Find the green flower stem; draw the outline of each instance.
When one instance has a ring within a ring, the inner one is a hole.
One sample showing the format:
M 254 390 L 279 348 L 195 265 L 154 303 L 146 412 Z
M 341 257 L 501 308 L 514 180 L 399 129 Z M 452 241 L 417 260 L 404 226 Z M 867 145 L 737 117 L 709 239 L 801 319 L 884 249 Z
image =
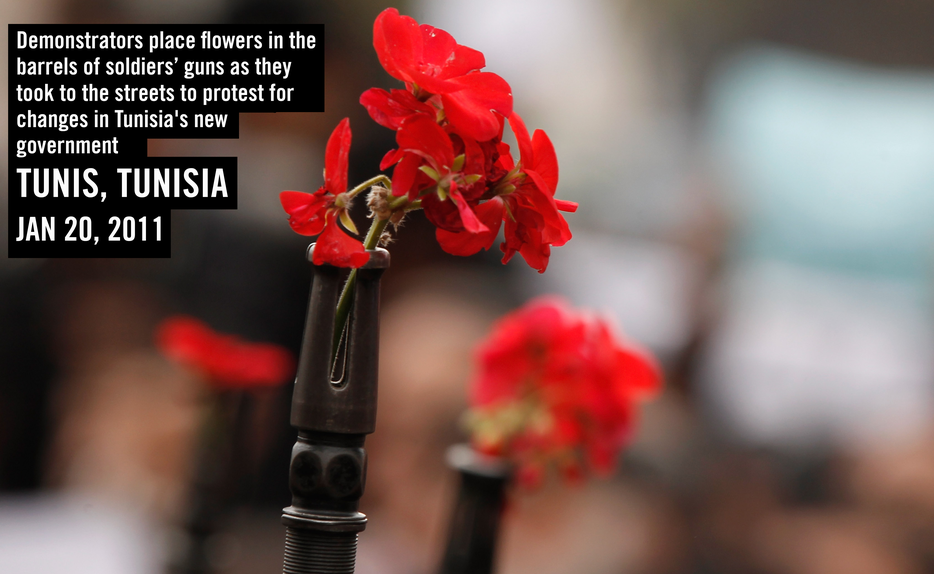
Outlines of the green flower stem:
M 392 199 L 389 203 L 390 210 L 395 210 L 405 205 L 408 200 L 408 196 L 404 195 L 399 197 Z
M 391 180 L 386 176 L 382 174 L 369 179 L 350 190 L 346 192 L 351 199 L 368 188 L 381 183 L 385 186 L 391 188 Z
M 422 209 L 422 199 L 411 201 L 407 195 L 401 196 L 393 199 L 388 203 L 391 214 L 394 214 L 400 212 L 406 213 L 417 210 Z
M 352 269 L 343 288 L 336 311 L 333 338 L 331 364 L 331 371 L 333 369 L 346 323 L 351 309 L 357 274 L 357 269 Z M 389 220 L 373 219 L 364 242 L 365 249 L 370 250 L 374 249 L 378 246 L 379 240 Z M 379 176 L 357 187 L 368 186 L 383 176 Z

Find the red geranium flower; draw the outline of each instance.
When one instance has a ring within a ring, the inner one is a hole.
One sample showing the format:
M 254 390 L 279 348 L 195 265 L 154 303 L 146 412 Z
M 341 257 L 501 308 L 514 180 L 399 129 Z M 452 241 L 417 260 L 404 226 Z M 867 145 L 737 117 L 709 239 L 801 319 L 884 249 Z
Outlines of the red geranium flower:
M 392 179 L 380 174 L 348 192 L 346 180 L 350 130 L 346 119 L 338 126 L 327 145 L 325 185 L 314 194 L 283 192 L 280 197 L 294 230 L 307 235 L 320 234 L 313 261 L 358 268 L 368 260 L 363 245 L 342 233 L 338 219 L 349 232 L 357 233 L 346 211 L 352 196 L 370 186 L 368 204 L 373 221 L 366 246 L 371 249 L 385 242 L 401 223 L 408 212 L 423 209 L 428 220 L 436 226 L 436 238 L 447 253 L 466 256 L 491 247 L 503 226 L 505 239 L 501 244 L 505 264 L 518 252 L 529 265 L 543 273 L 547 268 L 552 246 L 564 245 L 572 235 L 561 212 L 574 212 L 578 204 L 555 199 L 559 165 L 550 139 L 539 129 L 531 137 L 520 117 L 512 111 L 511 87 L 497 75 L 480 70 L 486 65 L 482 52 L 458 44 L 448 32 L 415 21 L 390 7 L 379 14 L 374 24 L 374 45 L 380 62 L 389 74 L 405 83 L 405 89 L 368 89 L 359 99 L 375 122 L 395 131 L 397 147 L 385 154 L 379 166 L 382 171 L 393 166 Z M 502 138 L 507 118 L 518 140 L 519 162 L 514 160 Z
M 601 473 L 611 472 L 616 457 L 632 435 L 637 403 L 659 391 L 661 383 L 660 371 L 651 357 L 631 344 L 619 341 L 605 321 L 591 315 L 574 310 L 557 298 L 540 298 L 500 320 L 478 350 L 478 371 L 471 388 L 471 422 L 474 446 L 482 451 L 511 458 L 519 466 L 519 480 L 532 484 L 547 466 L 556 464 L 566 475 L 573 476 L 586 467 Z
M 329 264 L 341 267 L 360 267 L 368 261 L 369 256 L 362 243 L 348 236 L 338 228 L 337 219 L 355 234 L 356 229 L 348 213 L 350 198 L 346 195 L 348 176 L 348 158 L 351 139 L 349 119 L 345 118 L 336 127 L 329 138 L 325 152 L 324 185 L 312 194 L 295 191 L 284 191 L 280 193 L 280 201 L 289 218 L 290 226 L 298 233 L 305 235 L 320 235 L 313 256 L 314 265 Z
M 479 233 L 489 231 L 473 211 L 472 204 L 476 204 L 484 190 L 483 173 L 484 158 L 481 149 L 477 143 L 468 138 L 456 137 L 462 153 L 457 154 L 451 136 L 432 119 L 424 115 L 410 117 L 397 132 L 398 151 L 393 155 L 399 162 L 393 174 L 393 196 L 409 195 L 411 199 L 419 198 L 422 192 L 426 192 L 422 199 L 426 215 L 430 221 L 440 228 L 455 231 L 465 230 L 469 233 Z
M 388 8 L 379 15 L 374 24 L 374 45 L 381 64 L 390 75 L 405 82 L 418 101 L 429 100 L 432 95 L 440 95 L 439 107 L 443 109 L 448 120 L 459 132 L 479 141 L 493 139 L 499 130 L 499 121 L 496 114 L 508 117 L 512 111 L 512 94 L 508 83 L 496 74 L 477 71 L 485 66 L 484 56 L 479 51 L 457 44 L 453 37 L 443 30 L 427 25 L 420 25 L 410 17 L 400 15 L 395 8 Z M 374 97 L 369 103 L 364 103 L 376 121 L 382 123 L 378 116 L 394 117 L 396 112 Z M 405 107 L 410 105 L 399 101 Z
M 295 367 L 294 359 L 289 351 L 277 345 L 245 342 L 233 336 L 217 333 L 203 322 L 191 317 L 179 315 L 164 320 L 157 328 L 155 338 L 157 347 L 168 357 L 199 372 L 211 386 L 219 390 L 242 389 L 277 386 L 287 381 L 294 375 Z
M 505 240 L 500 247 L 504 253 L 503 262 L 508 262 L 518 251 L 530 266 L 543 273 L 547 267 L 552 246 L 563 246 L 571 237 L 571 232 L 560 211 L 576 211 L 577 203 L 554 199 L 558 181 L 558 164 L 553 145 L 544 131 L 538 129 L 530 139 L 526 126 L 518 114 L 513 113 L 508 120 L 516 136 L 520 152 L 520 162 L 516 166 L 505 148 L 496 158 L 503 168 L 509 170 L 505 177 L 494 186 L 495 198 L 475 210 L 478 216 L 488 228 L 487 233 L 470 235 L 462 232 L 440 229 L 435 234 L 444 251 L 459 255 L 468 255 L 491 246 L 502 221 L 505 220 Z

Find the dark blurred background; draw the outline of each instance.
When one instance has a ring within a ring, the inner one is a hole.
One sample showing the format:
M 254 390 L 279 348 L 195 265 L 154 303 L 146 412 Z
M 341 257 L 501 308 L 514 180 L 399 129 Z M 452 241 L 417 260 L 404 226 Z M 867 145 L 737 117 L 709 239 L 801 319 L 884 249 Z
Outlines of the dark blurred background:
M 582 204 L 568 219 L 576 238 L 554 251 L 548 272 L 539 276 L 518 258 L 503 267 L 494 251 L 463 259 L 443 254 L 422 214 L 411 216 L 392 245 L 392 269 L 384 276 L 379 425 L 367 442 L 371 461 L 363 507 L 371 522 L 359 540 L 358 573 L 431 573 L 438 563 L 455 482 L 442 457 L 447 446 L 464 439 L 460 424 L 473 346 L 497 316 L 540 293 L 556 293 L 615 317 L 621 331 L 654 351 L 666 370 L 667 392 L 645 409 L 637 439 L 613 478 L 571 488 L 554 480 L 535 493 L 516 493 L 505 517 L 500 573 L 909 574 L 934 571 L 934 324 L 931 312 L 934 223 L 934 4 L 929 0 L 480 0 L 464 2 L 422 0 L 394 6 L 485 53 L 488 68 L 511 82 L 517 109 L 530 127 L 548 131 L 562 164 L 558 196 Z M 5 0 L 0 7 L 6 23 L 325 23 L 327 32 L 326 111 L 319 114 L 242 114 L 240 140 L 150 140 L 149 155 L 236 155 L 239 159 L 239 211 L 174 212 L 170 260 L 0 260 L 0 572 L 163 573 L 179 547 L 206 395 L 195 379 L 157 354 L 151 332 L 160 319 L 181 311 L 248 339 L 299 347 L 310 278 L 305 238 L 291 232 L 277 200 L 281 189 L 312 191 L 321 185 L 324 142 L 338 120 L 349 115 L 354 133 L 350 181 L 372 177 L 394 134 L 372 122 L 356 100 L 367 87 L 399 87 L 380 67 L 371 44 L 372 21 L 387 4 L 373 0 L 336 3 L 286 0 Z M 289 386 L 249 397 L 246 439 L 220 530 L 208 542 L 208 555 L 217 573 L 279 572 L 284 535 L 278 514 L 289 501 L 286 473 L 294 432 L 288 425 Z M 7 196 L 7 153 L 0 153 L 0 195 Z M 353 214 L 365 226 L 364 205 Z

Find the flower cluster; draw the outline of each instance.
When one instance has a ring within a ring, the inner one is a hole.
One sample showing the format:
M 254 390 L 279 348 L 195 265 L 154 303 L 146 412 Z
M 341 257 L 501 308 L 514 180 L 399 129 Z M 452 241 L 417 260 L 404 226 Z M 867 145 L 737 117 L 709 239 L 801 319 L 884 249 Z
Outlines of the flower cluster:
M 156 345 L 167 357 L 199 372 L 215 390 L 227 390 L 277 386 L 285 382 L 294 375 L 295 369 L 294 359 L 288 350 L 274 344 L 247 343 L 233 336 L 217 333 L 204 323 L 191 317 L 179 315 L 164 320 L 156 329 Z
M 408 210 L 421 209 L 436 227 L 436 238 L 447 253 L 467 256 L 492 247 L 502 226 L 506 240 L 501 244 L 504 264 L 518 252 L 530 266 L 544 273 L 552 246 L 564 245 L 572 236 L 561 211 L 574 212 L 577 204 L 555 199 L 558 177 L 558 164 L 553 145 L 545 133 L 537 129 L 531 137 L 521 117 L 513 111 L 511 87 L 501 76 L 483 70 L 486 60 L 481 52 L 458 44 L 450 34 L 433 26 L 423 25 L 389 7 L 378 16 L 374 25 L 374 46 L 382 66 L 392 76 L 404 83 L 404 89 L 368 89 L 359 100 L 376 123 L 395 131 L 397 148 L 387 152 L 380 165 L 381 171 L 393 167 L 392 179 L 378 177 L 347 191 L 347 158 L 352 138 L 347 118 L 341 122 L 328 140 L 325 159 L 325 185 L 313 194 L 290 191 L 282 192 L 280 199 L 294 230 L 305 235 L 319 235 L 314 254 L 314 263 L 359 268 L 368 258 L 365 248 L 374 248 L 387 221 L 397 224 Z M 369 203 L 375 222 L 365 246 L 338 227 L 339 220 L 350 233 L 357 233 L 346 212 L 353 197 L 375 183 Z M 515 135 L 519 150 L 518 162 L 502 139 L 507 121 Z
M 637 402 L 658 392 L 661 385 L 660 371 L 650 356 L 632 345 L 619 342 L 609 325 L 599 318 L 570 308 L 559 298 L 540 298 L 501 319 L 477 351 L 478 370 L 471 388 L 471 411 L 467 414 L 474 447 L 483 453 L 507 457 L 517 464 L 519 482 L 531 487 L 540 481 L 547 466 L 554 464 L 570 478 L 579 477 L 586 467 L 602 474 L 611 471 L 618 454 L 633 433 Z

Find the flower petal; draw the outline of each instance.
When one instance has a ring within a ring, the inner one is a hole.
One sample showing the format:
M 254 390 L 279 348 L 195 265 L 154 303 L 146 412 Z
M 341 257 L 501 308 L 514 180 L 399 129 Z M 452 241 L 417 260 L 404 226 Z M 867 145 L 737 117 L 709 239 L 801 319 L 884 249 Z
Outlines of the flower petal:
M 529 265 L 543 274 L 547 268 L 551 250 L 550 244 L 543 240 L 542 233 L 545 226 L 542 215 L 535 210 L 519 205 L 519 200 L 510 196 L 507 204 L 510 208 L 512 217 L 507 217 L 504 231 L 505 241 L 500 245 L 504 255 L 502 262 L 507 263 L 517 251 Z
M 461 193 L 456 190 L 456 184 L 451 181 L 450 197 L 455 203 L 465 230 L 471 233 L 480 233 L 487 232 L 488 228 L 479 219 Z
M 523 168 L 531 168 L 534 164 L 534 154 L 531 140 L 526 126 L 523 120 L 517 113 L 514 112 L 507 117 L 511 128 L 516 137 L 520 153 L 520 159 Z
M 464 230 L 463 222 L 459 211 L 453 200 L 449 199 L 441 200 L 436 193 L 429 193 L 422 197 L 422 204 L 425 216 L 429 221 L 438 228 L 453 232 L 459 232 Z
M 381 64 L 390 75 L 402 81 L 412 81 L 406 70 L 414 66 L 417 56 L 421 56 L 422 48 L 422 34 L 416 21 L 410 17 L 400 15 L 396 8 L 387 8 L 375 19 L 373 32 L 374 46 Z
M 519 250 L 520 254 L 529 266 L 541 273 L 546 272 L 551 252 L 551 245 L 546 243 L 541 242 L 540 236 L 533 236 L 531 241 L 525 242 Z
M 494 242 L 502 224 L 504 211 L 503 203 L 501 198 L 496 197 L 473 208 L 478 219 L 486 226 L 487 230 L 482 232 L 474 233 L 465 230 L 460 232 L 452 232 L 440 228 L 436 229 L 436 237 L 443 250 L 451 255 L 464 256 L 472 255 L 482 250 L 488 250 Z
M 413 153 L 405 153 L 402 157 L 402 159 L 394 168 L 392 180 L 392 192 L 393 196 L 400 197 L 407 194 L 411 191 L 417 192 L 417 190 L 413 190 L 413 185 L 419 173 L 418 168 L 423 164 L 423 158 Z
M 293 230 L 302 235 L 311 236 L 320 233 L 325 223 L 324 212 L 333 204 L 334 196 L 327 193 L 323 186 L 314 194 L 296 191 L 282 191 L 279 196 L 283 208 L 289 216 L 289 223 Z
M 362 94 L 359 101 L 367 110 L 372 119 L 380 125 L 393 130 L 398 130 L 406 118 L 418 113 L 424 113 L 434 117 L 434 111 L 430 106 L 418 100 L 409 92 L 405 90 L 394 90 L 390 92 L 377 88 L 371 88 Z
M 470 72 L 479 70 L 485 67 L 485 57 L 480 51 L 461 45 L 457 45 L 454 50 L 453 54 L 448 58 L 442 78 L 451 78 L 465 75 Z
M 555 203 L 558 210 L 566 212 L 576 212 L 578 208 L 578 203 L 564 200 L 555 199 Z
M 558 184 L 559 174 L 557 158 L 553 145 L 546 133 L 542 130 L 536 130 L 532 138 L 531 145 L 533 153 L 533 165 L 527 165 L 524 167 L 536 171 L 547 185 L 549 195 L 554 196 Z
M 528 200 L 533 209 L 541 214 L 543 221 L 542 240 L 554 246 L 563 246 L 572 236 L 568 224 L 559 211 L 555 199 L 545 191 L 547 184 L 537 172 L 530 170 L 526 170 L 526 174 L 532 181 L 534 185 L 525 184 L 520 188 L 524 198 Z
M 316 265 L 328 264 L 339 267 L 348 267 L 357 268 L 363 266 L 369 259 L 369 255 L 361 242 L 350 237 L 340 229 L 333 214 L 328 214 L 326 226 L 315 244 L 312 262 Z
M 472 71 L 479 70 L 485 66 L 485 59 L 482 53 L 466 46 L 458 45 L 452 36 L 445 31 L 423 23 L 420 27 L 423 42 L 422 65 L 425 72 L 440 79 L 448 79 L 464 75 Z
M 396 149 L 392 149 L 387 152 L 382 159 L 379 166 L 380 170 L 385 170 L 391 166 L 399 162 L 405 154 L 400 150 Z
M 349 118 L 344 118 L 334 130 L 328 140 L 325 155 L 325 188 L 335 196 L 347 190 L 349 149 L 351 144 L 351 131 L 349 125 Z
M 430 26 L 419 26 L 413 18 L 400 15 L 396 9 L 390 8 L 383 11 L 374 22 L 374 45 L 380 62 L 389 74 L 398 79 L 418 86 L 436 94 L 446 93 L 460 89 L 456 84 L 452 84 L 448 80 L 483 66 L 485 62 L 480 52 L 458 45 L 448 33 Z
M 422 114 L 417 114 L 405 120 L 396 135 L 396 140 L 401 150 L 412 153 L 416 153 L 430 159 L 433 163 L 432 167 L 438 172 L 443 175 L 449 172 L 454 160 L 453 146 L 450 137 L 432 118 Z
M 449 80 L 460 88 L 457 92 L 442 93 L 442 102 L 446 116 L 456 130 L 478 141 L 491 140 L 499 134 L 501 126 L 497 113 L 508 118 L 512 112 L 512 95 L 510 85 L 498 75 L 488 72 L 475 72 Z

